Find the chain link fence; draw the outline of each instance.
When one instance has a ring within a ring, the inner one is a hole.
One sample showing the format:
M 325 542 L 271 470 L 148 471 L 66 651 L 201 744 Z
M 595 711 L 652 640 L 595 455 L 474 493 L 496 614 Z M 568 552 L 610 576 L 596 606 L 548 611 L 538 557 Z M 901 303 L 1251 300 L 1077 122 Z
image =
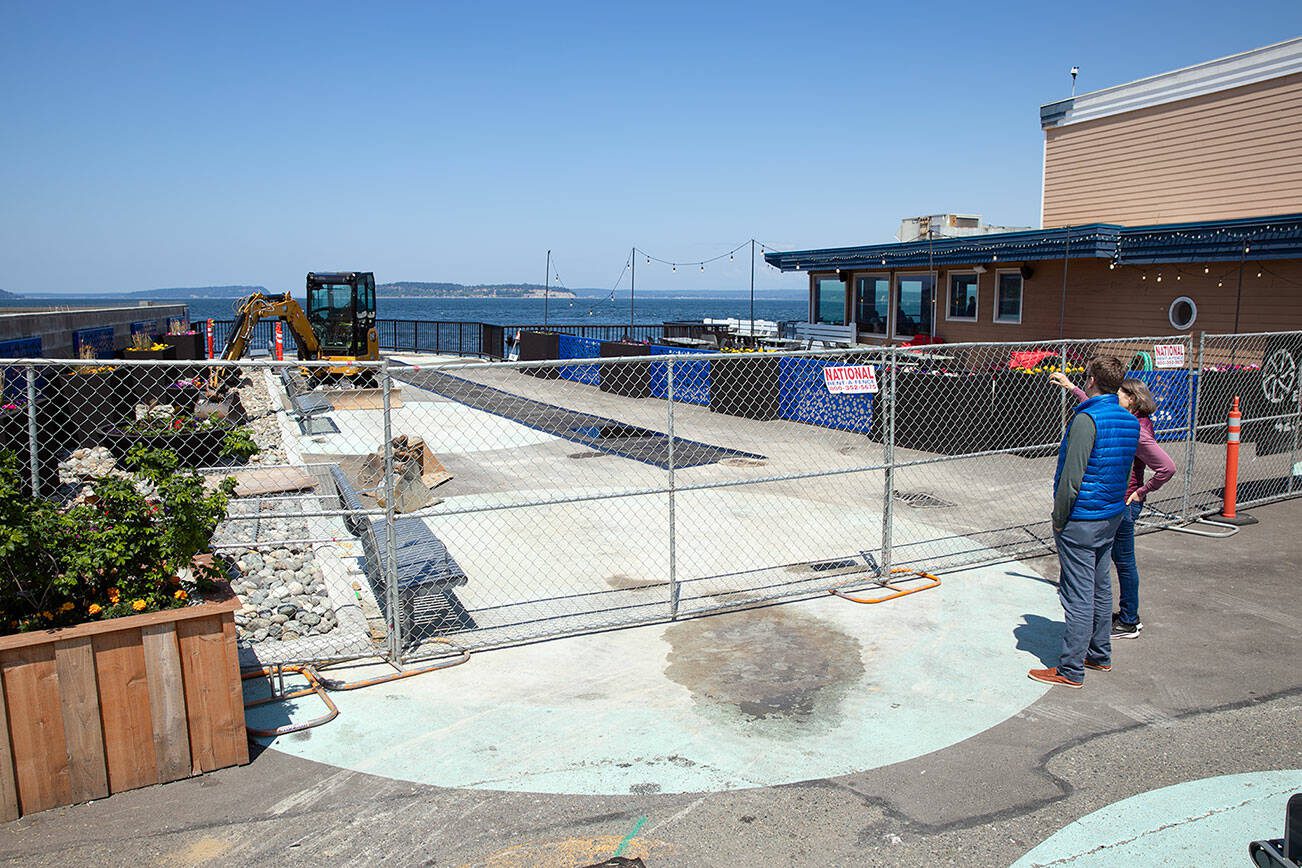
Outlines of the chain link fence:
M 832 589 L 876 588 L 896 570 L 944 571 L 1051 552 L 1050 506 L 1057 447 L 1077 397 L 1049 380 L 1055 372 L 1082 386 L 1085 361 L 1097 354 L 1114 354 L 1148 385 L 1159 405 L 1153 419 L 1157 439 L 1178 465 L 1175 477 L 1150 497 L 1141 527 L 1154 530 L 1218 512 L 1224 485 L 1226 416 L 1236 395 L 1244 417 L 1238 503 L 1247 506 L 1293 495 L 1298 489 L 1301 333 L 738 353 L 559 336 L 552 361 L 416 364 L 417 355 L 358 365 L 362 376 L 340 381 L 324 362 L 212 362 L 201 358 L 133 361 L 12 360 L 0 367 L 0 450 L 12 451 L 30 490 L 64 506 L 92 496 L 95 479 L 131 473 L 139 448 L 167 448 L 213 483 L 230 475 L 238 485 L 211 547 L 245 605 L 236 617 L 242 662 L 248 666 L 372 657 L 407 663 L 461 648 L 493 647 L 825 594 Z

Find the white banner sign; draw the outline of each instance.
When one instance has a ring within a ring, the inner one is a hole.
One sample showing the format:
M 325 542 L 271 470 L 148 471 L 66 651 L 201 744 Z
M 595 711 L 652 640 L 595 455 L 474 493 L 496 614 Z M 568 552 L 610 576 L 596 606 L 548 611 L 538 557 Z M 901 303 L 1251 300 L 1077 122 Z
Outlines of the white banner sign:
M 1186 361 L 1185 344 L 1180 344 L 1154 345 L 1154 364 L 1157 369 L 1177 369 L 1185 367 Z
M 823 375 L 828 391 L 833 394 L 871 394 L 879 391 L 874 367 L 866 365 L 831 366 L 823 368 Z

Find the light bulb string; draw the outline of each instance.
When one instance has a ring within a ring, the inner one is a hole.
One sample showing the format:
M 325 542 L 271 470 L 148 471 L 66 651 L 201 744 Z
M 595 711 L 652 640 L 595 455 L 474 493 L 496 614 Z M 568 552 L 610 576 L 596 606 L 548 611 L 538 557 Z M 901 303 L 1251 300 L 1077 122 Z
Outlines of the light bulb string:
M 726 258 L 731 258 L 754 243 L 761 253 L 768 252 L 774 249 L 754 239 L 748 239 L 734 247 L 710 258 L 691 260 L 670 260 L 653 255 L 644 250 L 634 247 L 634 254 L 642 257 L 649 263 L 656 263 L 669 266 L 674 269 L 681 267 L 685 268 L 690 266 L 703 267 Z

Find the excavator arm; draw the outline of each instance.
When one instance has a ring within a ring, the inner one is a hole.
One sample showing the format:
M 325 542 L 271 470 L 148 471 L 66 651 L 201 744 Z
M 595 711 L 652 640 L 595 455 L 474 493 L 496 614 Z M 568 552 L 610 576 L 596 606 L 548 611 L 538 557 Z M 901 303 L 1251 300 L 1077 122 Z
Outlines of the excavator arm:
M 238 308 L 230 337 L 222 356 L 223 360 L 235 360 L 243 357 L 253 336 L 256 325 L 261 319 L 268 318 L 278 319 L 286 322 L 299 349 L 300 359 L 315 359 L 319 357 L 320 345 L 301 306 L 287 293 L 282 296 L 270 296 L 260 293 L 255 293 L 242 300 Z
M 320 344 L 302 307 L 287 293 L 282 296 L 272 296 L 256 293 L 241 300 L 237 308 L 236 315 L 227 344 L 221 356 L 222 360 L 237 360 L 244 356 L 253 337 L 257 323 L 264 318 L 278 319 L 286 322 L 297 345 L 300 359 L 317 359 L 320 354 Z M 214 367 L 210 379 L 210 388 L 217 389 L 229 368 Z

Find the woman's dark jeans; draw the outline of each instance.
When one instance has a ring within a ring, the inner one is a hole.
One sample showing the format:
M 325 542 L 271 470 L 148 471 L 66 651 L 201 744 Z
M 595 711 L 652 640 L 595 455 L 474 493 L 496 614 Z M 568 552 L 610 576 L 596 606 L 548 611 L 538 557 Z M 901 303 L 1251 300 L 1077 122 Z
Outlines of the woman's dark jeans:
M 1143 502 L 1136 502 L 1127 506 L 1122 515 L 1122 521 L 1118 528 L 1112 550 L 1112 557 L 1116 570 L 1120 592 L 1119 609 L 1119 620 L 1127 624 L 1134 624 L 1140 622 L 1138 591 L 1139 579 L 1134 546 L 1135 522 L 1143 508 Z

